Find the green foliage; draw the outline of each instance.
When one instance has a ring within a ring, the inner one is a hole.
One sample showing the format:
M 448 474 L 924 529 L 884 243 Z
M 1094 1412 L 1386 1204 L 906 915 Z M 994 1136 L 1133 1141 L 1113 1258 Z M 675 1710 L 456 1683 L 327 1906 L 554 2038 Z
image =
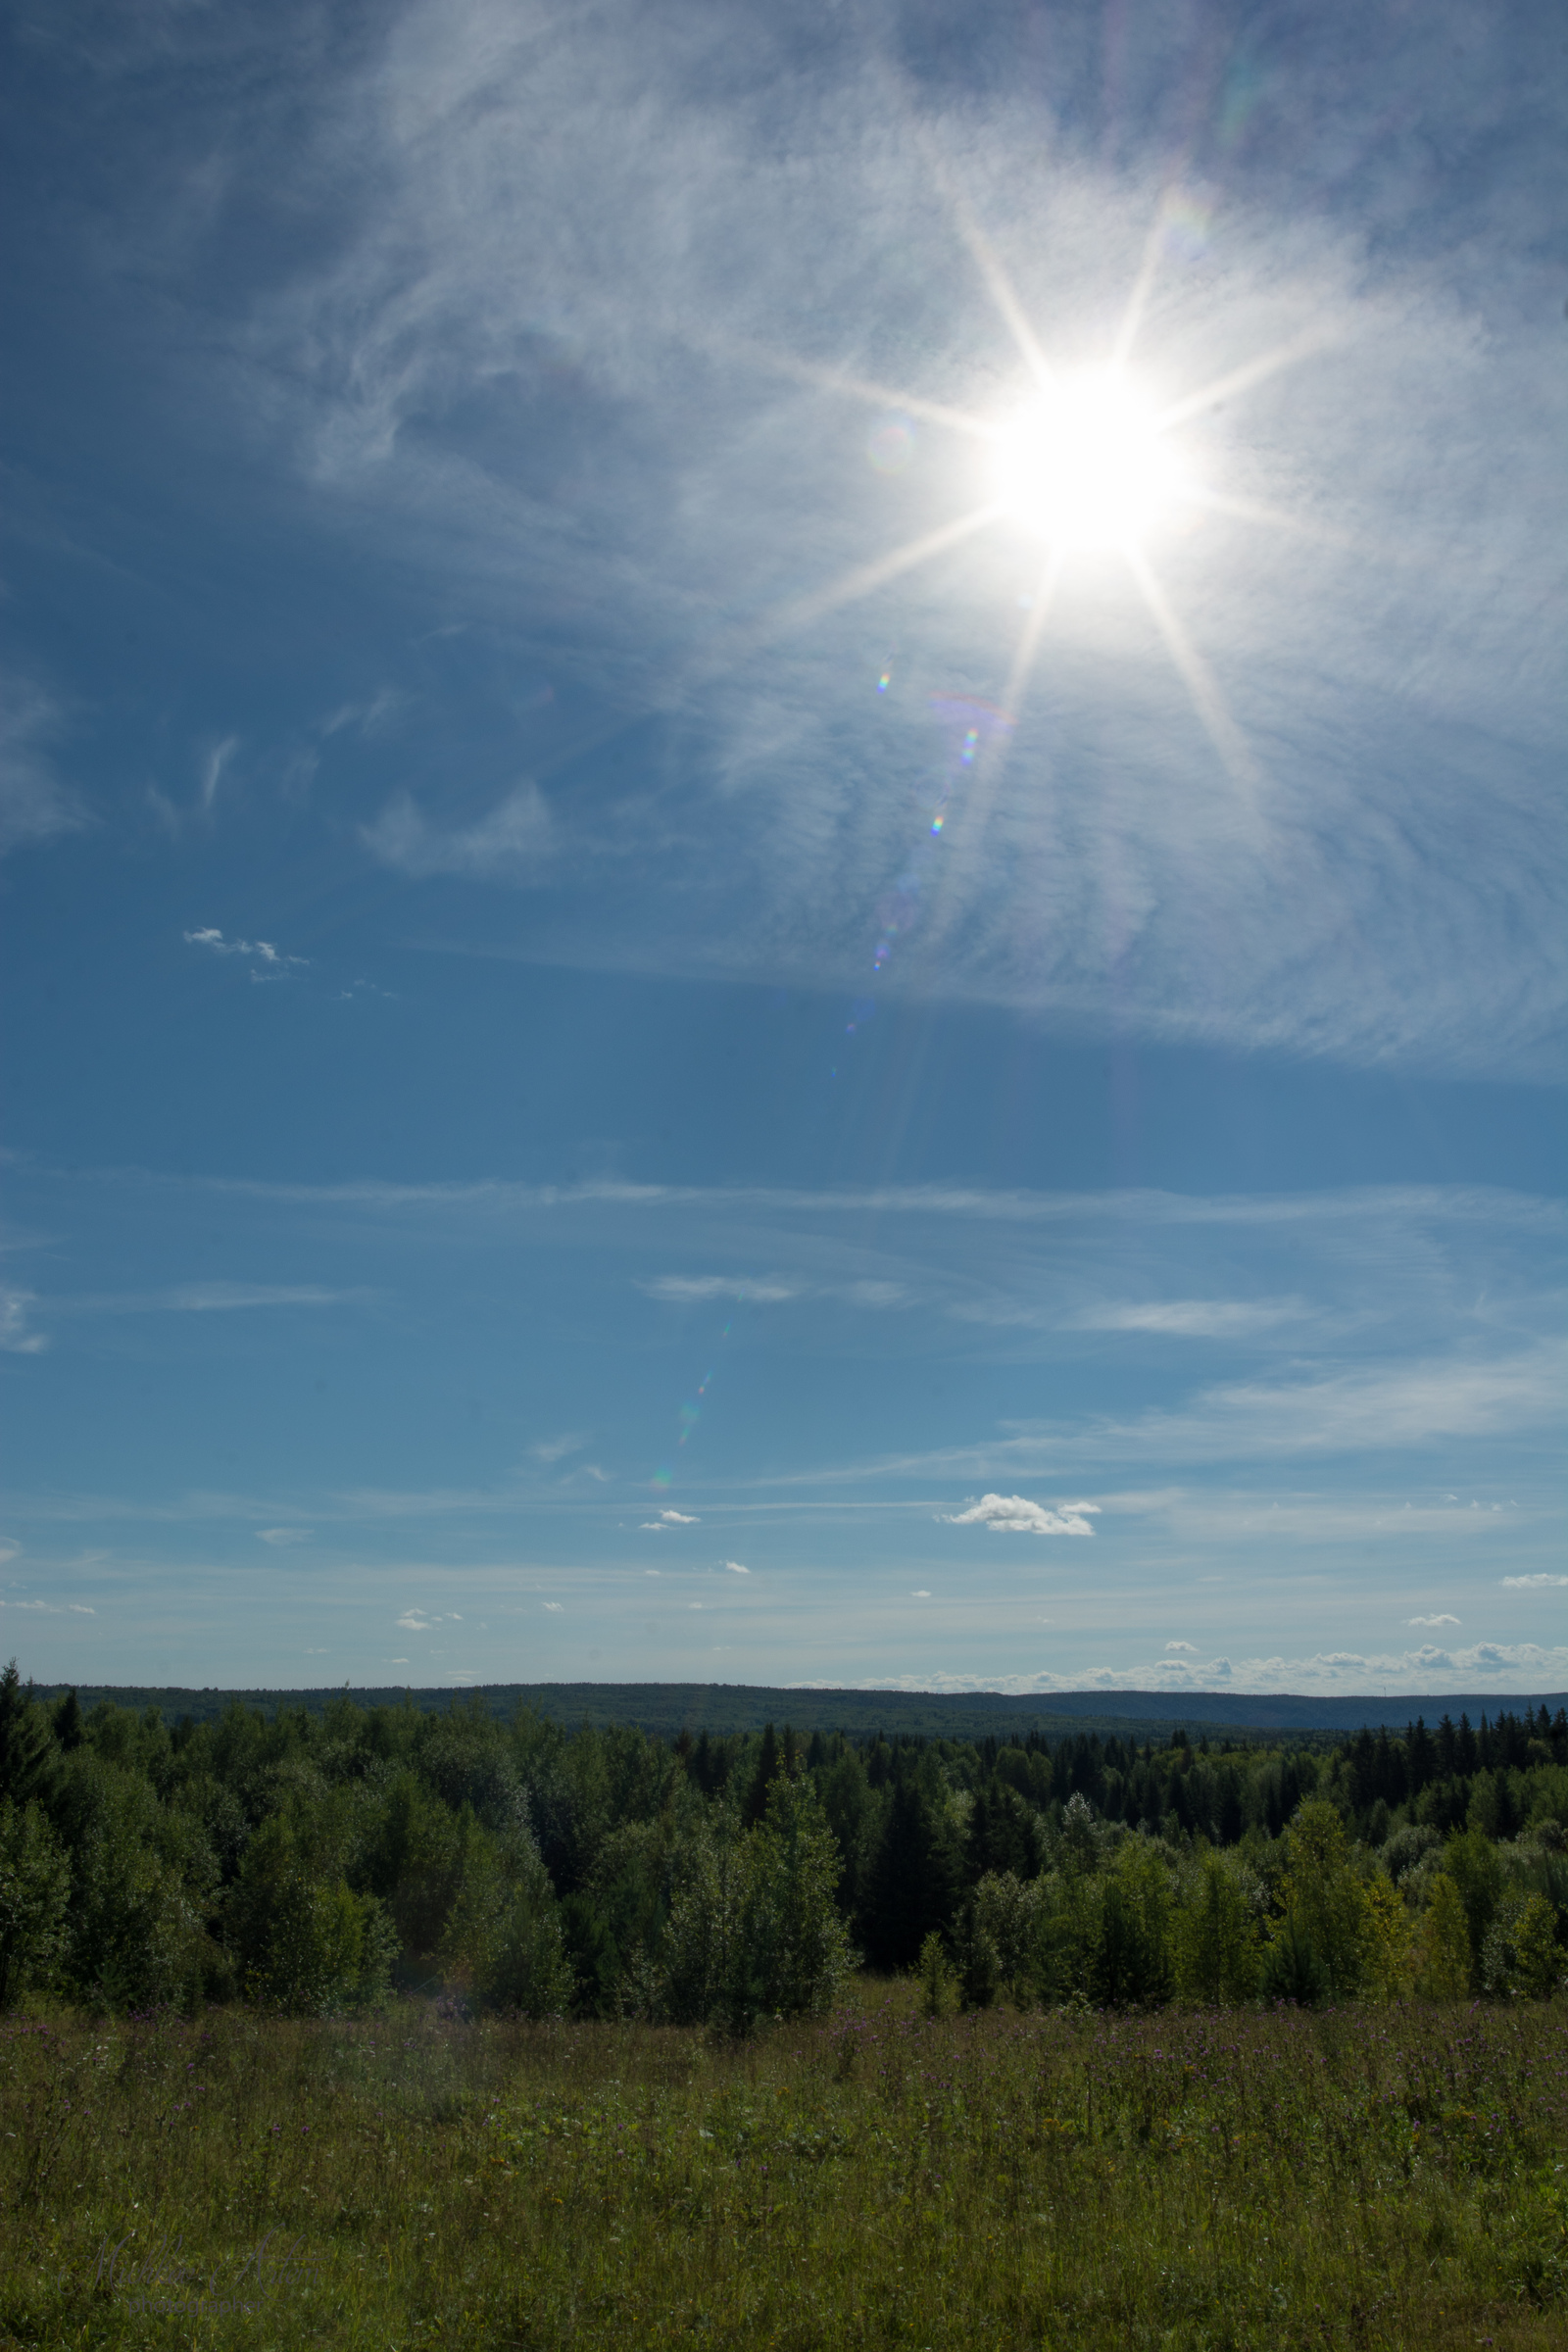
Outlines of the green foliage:
M 1089 1970 L 1088 1991 L 1098 2006 L 1120 2009 L 1158 2005 L 1170 1996 L 1172 1972 L 1171 1934 L 1172 1896 L 1166 1865 L 1148 1840 L 1136 1838 L 1121 1844 L 1101 1884 L 1099 1919 Z
M 626 2024 L 534 2024 L 411 2000 L 395 2019 L 294 2020 L 230 2010 L 191 2019 L 6 2021 L 0 2041 L 0 2330 L 26 2349 L 263 2343 L 276 2352 L 439 2346 L 807 2352 L 1116 2352 L 1294 2351 L 1466 2352 L 1489 2336 L 1507 2352 L 1556 2352 L 1568 2318 L 1568 2204 L 1559 2168 L 1568 2132 L 1561 2014 L 1553 2005 L 1077 2018 L 1005 2012 L 922 2018 L 917 1986 L 856 1987 L 852 2007 L 748 2039 Z M 136 2310 L 136 2303 L 262 2289 L 249 2319 Z
M 1548 1950 L 1568 1942 L 1568 1718 L 1536 1714 L 1360 1735 L 1334 1750 L 1076 1731 L 1058 1740 L 812 1736 L 808 1751 L 789 1730 L 660 1740 L 626 1723 L 573 1733 L 529 1713 L 504 1723 L 478 1693 L 437 1711 L 334 1697 L 318 1711 L 226 1704 L 172 1725 L 156 1706 L 38 1704 L 14 1666 L 0 1681 L 0 1766 L 71 1871 L 63 1941 L 43 1973 L 65 1996 L 109 2009 L 244 1996 L 303 2012 L 374 2003 L 386 1983 L 539 2016 L 704 2022 L 746 2033 L 761 2018 L 818 2014 L 858 1950 L 878 1972 L 914 1970 L 935 1935 L 967 2007 L 1237 2005 L 1263 1995 L 1302 2002 L 1468 1984 L 1499 2000 L 1553 1983 Z M 1464 1934 L 1462 1968 L 1451 1944 L 1455 1904 Z
M 473 1857 L 446 1932 L 441 1954 L 447 1976 L 485 2006 L 533 2020 L 564 2015 L 572 2003 L 574 1980 L 556 1898 L 543 1866 L 531 1852 L 514 1855 L 506 1869 L 492 1851 Z
M 959 2010 L 962 1986 L 959 1978 L 949 1960 L 942 1936 L 933 1930 L 923 1940 L 914 1977 L 919 1987 L 922 2015 L 932 2020 L 954 2016 Z
M 246 1993 L 263 2006 L 289 2015 L 319 2015 L 350 2007 L 373 2007 L 386 1996 L 395 1942 L 374 1896 L 355 1894 L 343 1882 L 318 1875 L 281 1814 L 263 1825 L 250 1843 L 226 1907 L 232 1941 Z
M 1177 1918 L 1173 1955 L 1177 1988 L 1183 1999 L 1215 2006 L 1232 2006 L 1249 2000 L 1257 1988 L 1260 1965 L 1259 1935 L 1255 1911 L 1244 1874 L 1222 1854 L 1208 1849 L 1199 1861 L 1197 1879 Z
M 1480 1981 L 1485 1944 L 1503 1891 L 1504 1873 L 1495 1849 L 1482 1829 L 1476 1827 L 1449 1835 L 1444 1852 L 1444 1872 L 1456 1887 L 1464 1909 L 1470 1943 L 1472 1974 Z
M 1465 1997 L 1471 1983 L 1471 1938 L 1462 1898 L 1452 1879 L 1441 1873 L 1432 1882 L 1428 1906 L 1416 1943 L 1416 1974 L 1418 1989 L 1435 2000 L 1455 2000 Z
M 1310 1950 L 1331 1993 L 1339 1999 L 1352 1996 L 1365 1983 L 1372 1958 L 1374 1927 L 1365 1888 L 1352 1864 L 1344 1821 L 1334 1805 L 1321 1797 L 1303 1801 L 1287 1835 L 1287 1865 L 1283 1887 L 1285 1920 L 1293 1949 Z
M 770 1786 L 765 1817 L 751 1833 L 742 1931 L 748 2003 L 759 2013 L 807 2018 L 824 2014 L 853 1964 L 849 1936 L 834 1900 L 839 1871 L 838 1853 L 819 1798 L 808 1775 L 781 1774 Z
M 19 1807 L 8 1797 L 0 1801 L 0 2011 L 10 2010 L 25 1992 L 52 1986 L 66 1948 L 66 1923 L 72 1868 L 40 1806 L 33 1802 Z
M 22 1685 L 15 1657 L 0 1671 L 0 1800 L 22 1805 L 45 1790 L 54 1752 L 50 1718 Z
M 1266 1999 L 1309 2007 L 1322 2003 L 1333 1991 L 1333 1981 L 1329 1968 L 1300 1919 L 1288 1913 L 1278 1923 L 1263 1954 L 1261 1988 Z
M 1531 1893 L 1507 1902 L 1487 1934 L 1482 1956 L 1482 1981 L 1488 1993 L 1502 1997 L 1548 1998 L 1563 1979 L 1568 1960 L 1558 1940 L 1556 1911 L 1543 1894 Z

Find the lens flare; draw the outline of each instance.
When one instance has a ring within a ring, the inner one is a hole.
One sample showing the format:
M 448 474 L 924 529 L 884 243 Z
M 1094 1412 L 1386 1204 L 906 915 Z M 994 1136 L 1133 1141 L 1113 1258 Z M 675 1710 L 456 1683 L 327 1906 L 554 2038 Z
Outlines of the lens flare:
M 1186 486 L 1177 455 L 1161 432 L 1156 411 L 1142 401 L 1118 372 L 1097 372 L 1069 379 L 1048 390 L 997 432 L 993 475 L 999 501 L 1017 523 L 1063 548 L 1125 548 L 1147 537 Z

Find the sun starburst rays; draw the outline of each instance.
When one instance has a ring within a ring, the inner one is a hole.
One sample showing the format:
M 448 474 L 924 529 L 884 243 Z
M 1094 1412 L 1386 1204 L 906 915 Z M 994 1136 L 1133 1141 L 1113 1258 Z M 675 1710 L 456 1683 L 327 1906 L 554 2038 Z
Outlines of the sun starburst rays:
M 983 830 L 1069 557 L 1095 551 L 1121 559 L 1197 716 L 1226 772 L 1254 809 L 1261 770 L 1207 663 L 1191 640 L 1151 562 L 1146 542 L 1166 514 L 1182 505 L 1335 546 L 1348 545 L 1344 535 L 1316 522 L 1209 486 L 1183 466 L 1174 436 L 1183 424 L 1330 347 L 1340 337 L 1331 323 L 1277 344 L 1159 408 L 1140 402 L 1126 371 L 1166 250 L 1168 205 L 1160 204 L 1103 368 L 1068 376 L 1052 365 L 1003 262 L 962 191 L 940 162 L 935 167 L 959 235 L 1022 361 L 1033 390 L 1026 405 L 1004 419 L 938 401 L 859 373 L 751 343 L 724 342 L 723 349 L 770 371 L 986 444 L 993 466 L 992 495 L 965 513 L 775 609 L 743 635 L 747 650 L 805 627 L 950 552 L 996 521 L 1008 521 L 1046 540 L 1049 555 L 1010 662 L 1003 705 L 1010 722 L 989 755 L 986 790 L 973 801 L 971 830 Z

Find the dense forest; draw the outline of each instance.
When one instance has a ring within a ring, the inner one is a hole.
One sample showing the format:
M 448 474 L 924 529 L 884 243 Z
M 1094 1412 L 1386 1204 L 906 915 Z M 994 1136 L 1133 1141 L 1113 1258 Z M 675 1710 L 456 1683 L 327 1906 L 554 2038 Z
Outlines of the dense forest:
M 971 1740 L 755 1734 L 662 1740 L 623 1725 L 570 1732 L 523 1711 L 508 1724 L 460 1699 L 444 1712 L 338 1700 L 318 1714 L 230 1706 L 217 1720 L 167 1724 L 158 1710 L 39 1702 L 11 1664 L 0 1683 L 0 2007 L 40 1995 L 115 2010 L 243 2000 L 300 2015 L 373 2004 L 418 1989 L 507 2011 L 749 2026 L 761 2017 L 820 2012 L 853 1968 L 916 1972 L 932 2012 L 996 2001 L 1101 2007 L 1383 1996 L 1547 1997 L 1568 1970 L 1568 1717 L 1562 1709 L 1361 1734 L 1337 1745 L 1137 1741 L 1097 1734 Z

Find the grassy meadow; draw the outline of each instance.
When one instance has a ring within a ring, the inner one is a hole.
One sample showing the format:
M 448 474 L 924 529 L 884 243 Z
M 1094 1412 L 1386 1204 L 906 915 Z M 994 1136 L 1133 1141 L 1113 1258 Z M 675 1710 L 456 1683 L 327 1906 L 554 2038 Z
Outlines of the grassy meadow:
M 502 2346 L 993 2347 L 1557 2347 L 1568 2341 L 1568 2013 L 1562 2001 L 1099 2015 L 991 2009 L 931 2019 L 908 1981 L 858 1984 L 830 2017 L 730 2041 L 703 2028 L 467 2019 L 446 2004 L 401 2001 L 379 2018 L 280 2020 L 236 2008 L 116 2020 L 39 2011 L 0 2022 L 0 2346 Z

